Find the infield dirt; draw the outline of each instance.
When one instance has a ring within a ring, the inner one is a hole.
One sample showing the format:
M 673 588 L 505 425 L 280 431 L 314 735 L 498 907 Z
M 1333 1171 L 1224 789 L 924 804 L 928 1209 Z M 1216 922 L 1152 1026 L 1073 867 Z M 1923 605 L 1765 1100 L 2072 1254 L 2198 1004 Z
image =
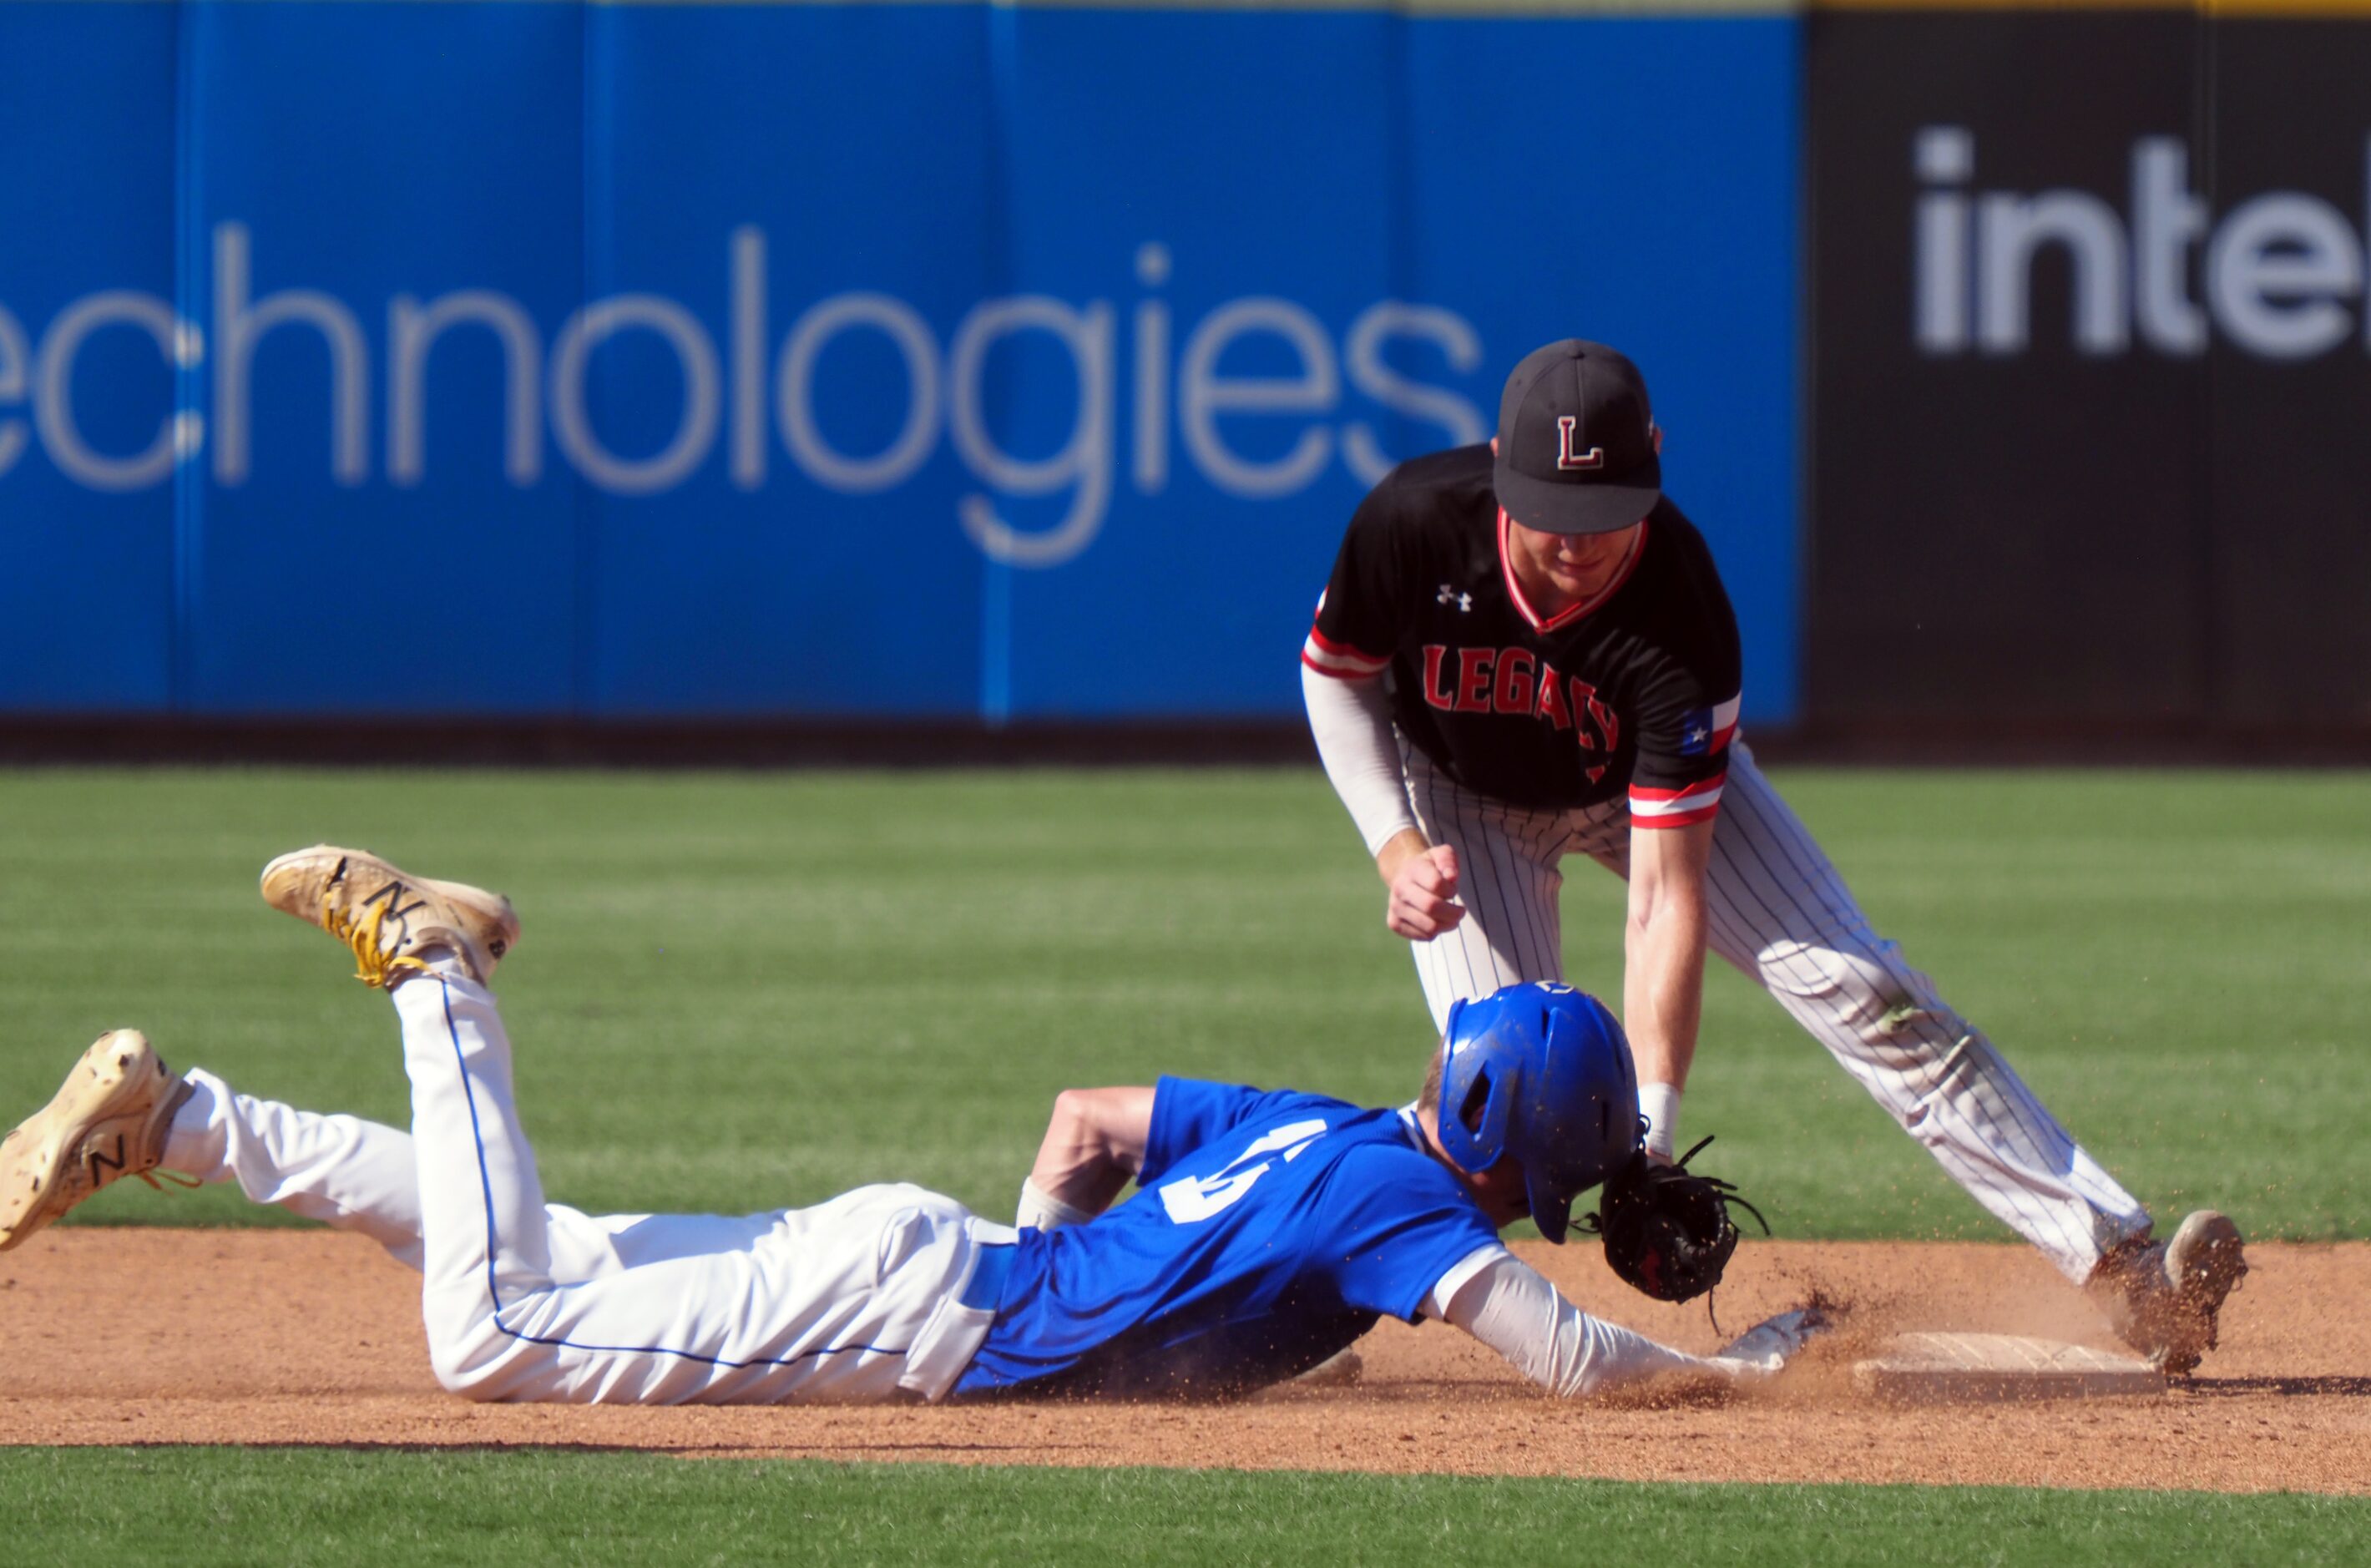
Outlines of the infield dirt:
M 441 1392 L 429 1373 L 414 1277 L 360 1238 L 319 1232 L 74 1229 L 45 1233 L 0 1260 L 0 1444 L 547 1445 L 715 1456 L 1598 1476 L 1638 1480 L 1996 1483 L 2060 1487 L 2371 1492 L 2371 1243 L 2252 1247 L 2253 1272 L 2225 1312 L 2222 1350 L 2163 1397 L 1966 1407 L 1883 1406 L 1855 1396 L 1846 1369 L 1862 1348 L 1897 1329 L 1986 1330 L 2113 1345 L 2099 1314 L 2026 1248 L 1967 1244 L 1747 1244 L 1717 1301 L 1730 1333 L 1818 1290 L 1849 1305 L 1848 1328 L 1772 1389 L 1751 1399 L 1667 1392 L 1653 1401 L 1562 1405 L 1531 1390 L 1493 1356 L 1449 1329 L 1385 1323 L 1359 1345 L 1366 1374 L 1355 1388 L 1288 1388 L 1243 1403 L 1193 1405 L 1017 1404 L 989 1407 L 600 1409 L 470 1405 Z M 1718 1346 L 1702 1302 L 1673 1308 L 1645 1301 L 1611 1276 L 1594 1247 L 1519 1248 L 1588 1309 L 1694 1351 Z

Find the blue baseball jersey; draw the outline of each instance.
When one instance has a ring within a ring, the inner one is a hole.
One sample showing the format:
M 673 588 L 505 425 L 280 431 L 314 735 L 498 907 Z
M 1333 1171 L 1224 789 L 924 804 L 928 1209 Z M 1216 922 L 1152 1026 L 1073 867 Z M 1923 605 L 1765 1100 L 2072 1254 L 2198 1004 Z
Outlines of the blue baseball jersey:
M 1495 1228 L 1451 1172 L 1421 1145 L 1419 1131 L 1397 1110 L 1363 1109 L 1326 1097 L 1163 1077 L 1158 1085 L 1138 1192 L 1088 1225 L 1022 1233 L 989 1335 L 953 1391 L 955 1398 L 1013 1390 L 1123 1397 L 1239 1393 L 1295 1376 L 1347 1347 L 1385 1314 L 1412 1321 L 1433 1287 L 1461 1261 L 1498 1242 Z

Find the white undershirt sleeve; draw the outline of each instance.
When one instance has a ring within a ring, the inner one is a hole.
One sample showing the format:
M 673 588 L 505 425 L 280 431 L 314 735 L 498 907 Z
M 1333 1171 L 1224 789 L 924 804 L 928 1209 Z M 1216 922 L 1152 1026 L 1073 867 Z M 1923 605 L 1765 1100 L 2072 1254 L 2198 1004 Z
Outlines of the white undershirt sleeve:
M 1670 1349 L 1631 1330 L 1591 1318 L 1562 1296 L 1545 1277 L 1501 1249 L 1496 1256 L 1447 1292 L 1437 1285 L 1435 1295 L 1447 1295 L 1446 1302 L 1428 1298 L 1427 1307 L 1498 1352 L 1530 1380 L 1562 1398 L 1583 1398 L 1671 1373 L 1732 1375 L 1736 1368 Z M 1466 1266 L 1463 1263 L 1444 1277 L 1444 1285 Z
M 1371 856 L 1398 831 L 1417 827 L 1409 803 L 1382 678 L 1347 679 L 1322 673 L 1304 663 L 1301 672 L 1304 699 L 1313 733 L 1326 773 L 1354 820 Z
M 1024 1179 L 1016 1212 L 1015 1228 L 1049 1230 L 1089 1224 L 1097 1215 L 1073 1206 L 1039 1188 L 1032 1177 Z
M 1512 1260 L 1513 1255 L 1503 1243 L 1494 1242 L 1476 1249 L 1445 1272 L 1419 1307 L 1419 1316 L 1434 1318 L 1447 1318 L 1447 1303 L 1453 1301 L 1467 1282 L 1502 1259 Z M 1412 1108 L 1403 1115 L 1414 1115 Z

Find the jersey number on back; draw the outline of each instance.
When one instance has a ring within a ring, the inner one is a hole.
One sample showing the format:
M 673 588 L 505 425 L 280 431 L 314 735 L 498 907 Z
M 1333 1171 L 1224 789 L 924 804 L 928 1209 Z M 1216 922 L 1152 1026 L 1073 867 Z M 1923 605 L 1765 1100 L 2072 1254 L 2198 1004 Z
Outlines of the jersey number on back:
M 1281 1151 L 1289 1163 L 1328 1129 L 1324 1119 L 1313 1119 L 1281 1126 L 1255 1140 L 1227 1166 L 1210 1176 L 1180 1178 L 1157 1189 L 1163 1205 L 1173 1223 L 1183 1225 L 1206 1220 L 1240 1202 L 1275 1162 L 1259 1156 Z M 1259 1163 L 1245 1165 L 1257 1157 Z

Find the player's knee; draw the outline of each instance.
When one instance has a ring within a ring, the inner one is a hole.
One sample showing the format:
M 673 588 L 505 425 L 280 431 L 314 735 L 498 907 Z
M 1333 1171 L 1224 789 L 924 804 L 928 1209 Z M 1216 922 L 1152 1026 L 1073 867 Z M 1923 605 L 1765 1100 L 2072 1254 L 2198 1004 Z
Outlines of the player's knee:
M 449 1393 L 473 1401 L 504 1399 L 513 1371 L 518 1341 L 503 1332 L 492 1318 L 478 1313 L 442 1319 L 431 1312 L 426 1326 L 431 1368 L 440 1387 Z
M 1896 1116 L 1903 1129 L 1929 1147 L 1938 1148 L 1964 1142 L 1964 1130 L 1989 1121 L 1982 1086 L 1995 1081 L 2003 1065 L 1995 1051 L 1981 1033 L 1966 1030 L 1933 1055 L 1916 1092 L 1897 1106 Z
M 496 1370 L 500 1360 L 472 1346 L 441 1345 L 432 1341 L 430 1349 L 432 1367 L 439 1386 L 447 1393 L 470 1400 L 485 1401 L 499 1398 Z
M 1866 993 L 1855 1009 L 1854 1022 L 1865 1039 L 1873 1043 L 1896 1041 L 1918 1033 L 1917 1026 L 1929 1022 L 1937 1012 L 1932 1000 L 1888 966 L 1870 964 L 1864 972 Z
M 1943 1046 L 1968 1031 L 1920 977 L 1895 958 L 1888 945 L 1868 949 L 1838 943 L 1787 941 L 1769 945 L 1757 957 L 1757 967 L 1764 985 L 1793 1011 L 1834 1024 L 1873 1049 L 1918 1051 L 1925 1045 Z

